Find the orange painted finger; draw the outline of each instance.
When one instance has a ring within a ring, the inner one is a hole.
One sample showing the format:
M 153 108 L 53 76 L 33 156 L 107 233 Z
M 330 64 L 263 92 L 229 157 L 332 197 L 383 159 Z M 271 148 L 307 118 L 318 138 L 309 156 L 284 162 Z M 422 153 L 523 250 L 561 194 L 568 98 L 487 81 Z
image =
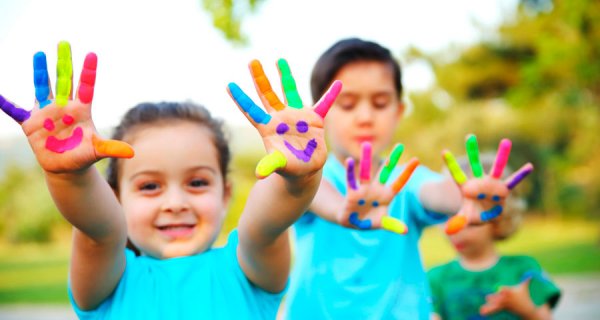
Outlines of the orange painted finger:
M 392 190 L 394 193 L 398 193 L 404 186 L 407 182 L 414 171 L 419 164 L 419 160 L 416 158 L 412 158 L 408 163 L 403 171 L 400 176 L 396 179 L 392 185 Z
M 467 219 L 465 215 L 460 213 L 459 213 L 454 216 L 450 218 L 446 224 L 446 234 L 451 235 L 456 233 L 463 229 L 467 223 Z
M 132 158 L 134 155 L 134 151 L 130 145 L 124 142 L 116 140 L 105 140 L 94 135 L 92 138 L 92 141 L 94 148 L 100 157 L 125 158 Z
M 265 74 L 261 64 L 258 60 L 253 60 L 250 64 L 250 69 L 252 77 L 258 92 L 260 96 L 262 101 L 266 103 L 265 108 L 271 108 L 277 110 L 281 110 L 285 107 L 273 90 L 269 81 Z

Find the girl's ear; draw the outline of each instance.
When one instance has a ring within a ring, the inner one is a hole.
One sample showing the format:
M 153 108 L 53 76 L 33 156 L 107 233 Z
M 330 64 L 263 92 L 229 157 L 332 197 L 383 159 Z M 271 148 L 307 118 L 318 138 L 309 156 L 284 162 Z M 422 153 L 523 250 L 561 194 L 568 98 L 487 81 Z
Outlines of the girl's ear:
M 225 180 L 224 189 L 223 200 L 225 204 L 226 207 L 231 199 L 233 186 L 231 181 L 227 180 L 226 182 Z

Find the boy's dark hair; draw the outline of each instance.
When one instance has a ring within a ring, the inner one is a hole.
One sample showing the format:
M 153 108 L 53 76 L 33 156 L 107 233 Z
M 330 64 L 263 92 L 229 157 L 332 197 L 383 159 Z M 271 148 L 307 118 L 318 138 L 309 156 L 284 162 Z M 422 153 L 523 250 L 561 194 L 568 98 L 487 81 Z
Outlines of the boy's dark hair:
M 335 75 L 345 66 L 354 62 L 369 61 L 381 62 L 387 64 L 392 68 L 394 84 L 399 98 L 402 94 L 401 69 L 399 64 L 393 57 L 389 50 L 374 42 L 364 40 L 357 38 L 342 39 L 336 43 L 322 54 L 313 68 L 311 79 L 311 92 L 313 100 L 315 103 L 325 92 L 329 86 L 334 80 Z
M 179 121 L 188 121 L 206 127 L 212 134 L 213 142 L 217 151 L 218 160 L 223 180 L 226 181 L 231 154 L 223 128 L 223 122 L 212 117 L 207 109 L 200 105 L 195 104 L 191 102 L 161 102 L 159 103 L 141 103 L 132 108 L 125 114 L 120 123 L 115 129 L 111 139 L 122 140 L 126 137 L 126 135 L 136 129 L 144 126 L 162 124 L 166 122 Z M 115 192 L 118 193 L 119 160 L 115 158 L 110 158 L 106 174 L 108 183 Z

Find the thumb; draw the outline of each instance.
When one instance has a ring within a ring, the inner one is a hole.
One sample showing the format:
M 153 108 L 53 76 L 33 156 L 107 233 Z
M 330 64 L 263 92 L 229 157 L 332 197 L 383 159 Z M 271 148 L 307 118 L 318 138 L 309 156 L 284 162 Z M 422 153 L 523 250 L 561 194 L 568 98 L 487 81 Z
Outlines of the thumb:
M 92 135 L 92 140 L 93 146 L 99 158 L 111 157 L 114 158 L 132 158 L 134 155 L 134 150 L 129 144 L 122 141 L 114 140 L 105 140 L 101 138 L 96 135 Z

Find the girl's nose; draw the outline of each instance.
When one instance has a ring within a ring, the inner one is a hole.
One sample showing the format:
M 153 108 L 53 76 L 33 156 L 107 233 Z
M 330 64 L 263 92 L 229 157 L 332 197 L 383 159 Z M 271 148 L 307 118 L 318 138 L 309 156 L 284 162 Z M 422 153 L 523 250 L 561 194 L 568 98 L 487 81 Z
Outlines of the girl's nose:
M 189 209 L 189 204 L 187 200 L 187 197 L 184 191 L 177 188 L 172 188 L 165 194 L 165 198 L 163 204 L 163 208 L 162 206 L 163 211 L 174 213 L 178 213 Z

